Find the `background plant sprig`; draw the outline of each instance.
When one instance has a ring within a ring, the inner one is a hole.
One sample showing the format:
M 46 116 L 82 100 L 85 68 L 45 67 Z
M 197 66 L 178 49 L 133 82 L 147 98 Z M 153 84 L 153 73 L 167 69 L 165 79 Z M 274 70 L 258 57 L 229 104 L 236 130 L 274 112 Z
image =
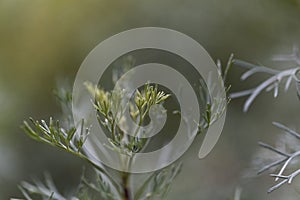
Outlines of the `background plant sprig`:
M 238 98 L 246 96 L 249 96 L 244 105 L 243 110 L 245 112 L 247 112 L 249 108 L 254 101 L 258 95 L 264 91 L 269 92 L 273 90 L 274 95 L 275 99 L 279 93 L 279 85 L 285 82 L 285 88 L 284 86 L 285 93 L 290 87 L 292 82 L 294 82 L 297 90 L 297 94 L 299 95 L 299 72 L 300 68 L 299 63 L 296 63 L 296 66 L 289 69 L 281 70 L 274 69 L 267 67 L 259 65 L 255 65 L 241 60 L 235 59 L 233 61 L 234 65 L 242 67 L 248 70 L 241 76 L 241 80 L 243 81 L 256 74 L 261 73 L 269 75 L 269 78 L 268 78 L 259 84 L 255 87 L 251 89 L 246 90 L 233 93 L 230 94 L 230 98 L 235 99 L 233 98 Z M 298 49 L 292 56 L 286 56 L 282 55 L 274 58 L 287 58 L 291 57 L 291 62 L 299 59 Z
M 275 99 L 279 93 L 279 85 L 283 82 L 285 82 L 284 91 L 286 92 L 294 82 L 296 91 L 298 98 L 300 93 L 299 86 L 300 54 L 298 48 L 294 47 L 293 49 L 293 53 L 289 55 L 282 55 L 274 56 L 273 59 L 277 61 L 290 61 L 295 63 L 295 66 L 289 69 L 284 70 L 280 70 L 274 69 L 259 65 L 255 65 L 241 60 L 234 60 L 233 63 L 238 66 L 248 69 L 241 77 L 241 80 L 245 80 L 251 76 L 258 73 L 263 73 L 269 75 L 269 78 L 261 82 L 258 86 L 251 89 L 233 93 L 229 95 L 232 98 L 238 98 L 246 96 L 249 96 L 244 105 L 243 110 L 245 112 L 247 112 L 249 108 L 254 101 L 261 92 L 266 91 L 268 92 L 273 90 Z M 263 142 L 258 142 L 260 147 L 269 151 L 276 155 L 277 155 L 276 160 L 270 163 L 264 164 L 261 168 L 257 173 L 261 174 L 269 170 L 278 171 L 277 173 L 270 173 L 270 176 L 275 178 L 276 184 L 268 189 L 268 194 L 279 188 L 285 184 L 291 184 L 295 177 L 300 174 L 300 168 L 293 169 L 293 171 L 286 175 L 285 173 L 287 170 L 288 166 L 292 166 L 294 162 L 299 163 L 300 150 L 292 150 L 288 153 L 286 149 L 282 150 L 278 148 Z M 286 133 L 295 140 L 300 140 L 300 134 L 296 131 L 278 122 L 273 122 L 274 127 L 275 126 L 285 133 Z M 288 148 L 293 149 L 291 146 Z

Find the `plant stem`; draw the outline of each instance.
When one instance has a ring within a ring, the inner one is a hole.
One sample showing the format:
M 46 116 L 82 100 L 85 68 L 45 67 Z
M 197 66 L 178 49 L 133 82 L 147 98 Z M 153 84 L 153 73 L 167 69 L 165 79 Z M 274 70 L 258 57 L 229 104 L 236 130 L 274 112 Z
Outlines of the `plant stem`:
M 130 174 L 126 172 L 123 172 L 122 175 L 122 180 L 123 196 L 123 200 L 131 200 L 131 193 L 129 185 L 129 180 Z

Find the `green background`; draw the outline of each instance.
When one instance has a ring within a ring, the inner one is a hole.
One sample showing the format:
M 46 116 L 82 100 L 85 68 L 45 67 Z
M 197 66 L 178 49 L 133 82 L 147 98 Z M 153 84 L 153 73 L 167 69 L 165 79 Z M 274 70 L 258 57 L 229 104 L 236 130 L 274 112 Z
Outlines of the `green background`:
M 29 180 L 33 177 L 42 178 L 44 171 L 50 172 L 61 191 L 69 191 L 77 185 L 84 162 L 68 154 L 33 141 L 23 134 L 20 128 L 22 121 L 30 116 L 38 119 L 61 116 L 52 92 L 58 80 L 62 86 L 67 79 L 71 84 L 81 63 L 88 53 L 99 43 L 112 35 L 131 28 L 150 26 L 170 28 L 187 34 L 204 46 L 214 60 L 219 58 L 225 63 L 231 52 L 237 58 L 281 69 L 293 67 L 293 63 L 282 63 L 271 61 L 273 54 L 291 53 L 293 44 L 300 46 L 300 0 L 229 0 L 225 1 L 209 0 L 153 0 L 77 1 L 47 0 L 49 1 L 1 0 L 0 5 L 0 199 L 21 196 L 16 185 L 23 180 Z M 274 182 L 267 174 L 256 177 L 253 160 L 260 162 L 259 158 L 253 159 L 258 149 L 257 141 L 261 140 L 274 144 L 281 133 L 270 123 L 277 120 L 296 129 L 299 121 L 299 103 L 294 88 L 283 95 L 281 90 L 278 99 L 274 100 L 271 94 L 264 94 L 257 99 L 247 114 L 241 112 L 244 99 L 233 100 L 229 105 L 225 127 L 220 140 L 211 154 L 203 160 L 196 159 L 200 145 L 196 142 L 183 158 L 184 168 L 174 183 L 168 199 L 205 200 L 232 199 L 236 186 L 241 185 L 243 190 L 242 199 L 271 199 L 275 200 L 286 199 L 299 199 L 300 189 L 296 179 L 294 184 L 268 195 L 266 191 Z M 242 70 L 235 66 L 230 73 L 229 82 L 232 86 L 231 92 L 249 88 L 267 77 L 257 76 L 242 84 L 239 80 Z

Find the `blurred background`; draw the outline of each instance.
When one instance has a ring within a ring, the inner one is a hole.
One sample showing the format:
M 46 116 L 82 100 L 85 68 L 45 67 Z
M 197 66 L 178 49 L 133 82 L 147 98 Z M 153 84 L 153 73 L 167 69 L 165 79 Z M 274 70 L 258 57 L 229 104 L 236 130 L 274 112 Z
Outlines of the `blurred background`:
M 86 55 L 99 43 L 110 36 L 128 29 L 146 26 L 155 26 L 173 29 L 189 35 L 203 45 L 214 60 L 220 59 L 224 64 L 232 52 L 236 58 L 280 69 L 294 67 L 292 63 L 280 63 L 270 60 L 274 54 L 290 54 L 294 45 L 300 46 L 300 0 L 229 0 L 225 1 L 209 0 L 150 0 L 106 1 L 102 0 L 68 1 L 37 1 L 0 0 L 0 199 L 7 199 L 21 196 L 17 186 L 22 180 L 30 181 L 32 177 L 42 178 L 45 171 L 51 172 L 55 182 L 61 191 L 69 191 L 78 184 L 84 162 L 79 159 L 58 150 L 38 143 L 25 136 L 20 128 L 23 120 L 31 116 L 37 119 L 47 119 L 51 116 L 60 117 L 60 110 L 52 94 L 58 80 L 66 80 L 72 84 L 77 71 Z M 265 191 L 275 182 L 266 174 L 257 177 L 252 163 L 258 149 L 257 141 L 265 141 L 274 144 L 280 131 L 271 125 L 271 121 L 279 121 L 291 127 L 299 130 L 299 101 L 293 88 L 284 95 L 281 89 L 278 99 L 273 99 L 271 94 L 264 94 L 258 97 L 248 113 L 242 113 L 242 106 L 245 99 L 233 100 L 228 107 L 227 120 L 220 140 L 209 156 L 203 160 L 196 159 L 200 144 L 197 140 L 183 158 L 184 168 L 172 186 L 169 199 L 206 200 L 232 199 L 237 186 L 242 187 L 242 199 L 268 199 L 279 200 L 284 199 L 295 200 L 300 198 L 300 186 L 296 183 L 269 194 Z M 232 92 L 250 88 L 266 77 L 256 76 L 245 82 L 240 82 L 239 78 L 243 70 L 233 66 L 228 79 Z

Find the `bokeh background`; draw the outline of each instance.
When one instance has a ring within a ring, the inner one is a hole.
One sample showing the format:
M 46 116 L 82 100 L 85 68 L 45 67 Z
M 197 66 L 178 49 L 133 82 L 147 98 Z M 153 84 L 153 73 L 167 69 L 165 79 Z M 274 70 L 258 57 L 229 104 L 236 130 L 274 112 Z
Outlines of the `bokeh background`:
M 209 0 L 136 0 L 94 1 L 90 0 L 80 1 L 62 1 L 56 0 L 40 1 L 0 0 L 0 199 L 8 199 L 12 197 L 22 197 L 16 185 L 23 180 L 29 180 L 33 177 L 42 178 L 45 171 L 49 171 L 61 191 L 69 191 L 78 184 L 84 162 L 79 159 L 60 151 L 33 141 L 23 134 L 20 128 L 22 121 L 30 116 L 38 119 L 61 116 L 52 92 L 58 82 L 72 82 L 81 63 L 87 54 L 100 42 L 112 35 L 131 28 L 147 26 L 155 26 L 169 28 L 185 33 L 200 42 L 215 60 L 219 58 L 225 64 L 231 52 L 238 58 L 255 63 L 259 63 L 279 69 L 293 67 L 293 63 L 280 63 L 270 60 L 274 54 L 290 54 L 294 45 L 300 46 L 300 0 L 229 0 L 225 1 Z M 168 199 L 207 200 L 233 199 L 235 187 L 242 187 L 242 199 L 265 199 L 280 200 L 284 199 L 295 200 L 300 198 L 300 186 L 296 183 L 267 195 L 266 191 L 274 182 L 268 175 L 256 176 L 252 163 L 258 148 L 256 142 L 261 140 L 274 144 L 281 133 L 270 122 L 279 121 L 299 130 L 299 103 L 294 88 L 284 94 L 281 90 L 278 98 L 274 100 L 271 94 L 263 94 L 255 102 L 248 113 L 242 113 L 242 106 L 245 99 L 233 100 L 229 105 L 225 127 L 221 138 L 212 153 L 205 160 L 198 160 L 199 140 L 194 144 L 183 158 L 184 168 L 173 185 Z M 239 77 L 243 70 L 235 66 L 230 73 L 228 84 L 232 85 L 231 92 L 252 87 L 266 76 L 257 76 L 244 83 L 240 82 Z

